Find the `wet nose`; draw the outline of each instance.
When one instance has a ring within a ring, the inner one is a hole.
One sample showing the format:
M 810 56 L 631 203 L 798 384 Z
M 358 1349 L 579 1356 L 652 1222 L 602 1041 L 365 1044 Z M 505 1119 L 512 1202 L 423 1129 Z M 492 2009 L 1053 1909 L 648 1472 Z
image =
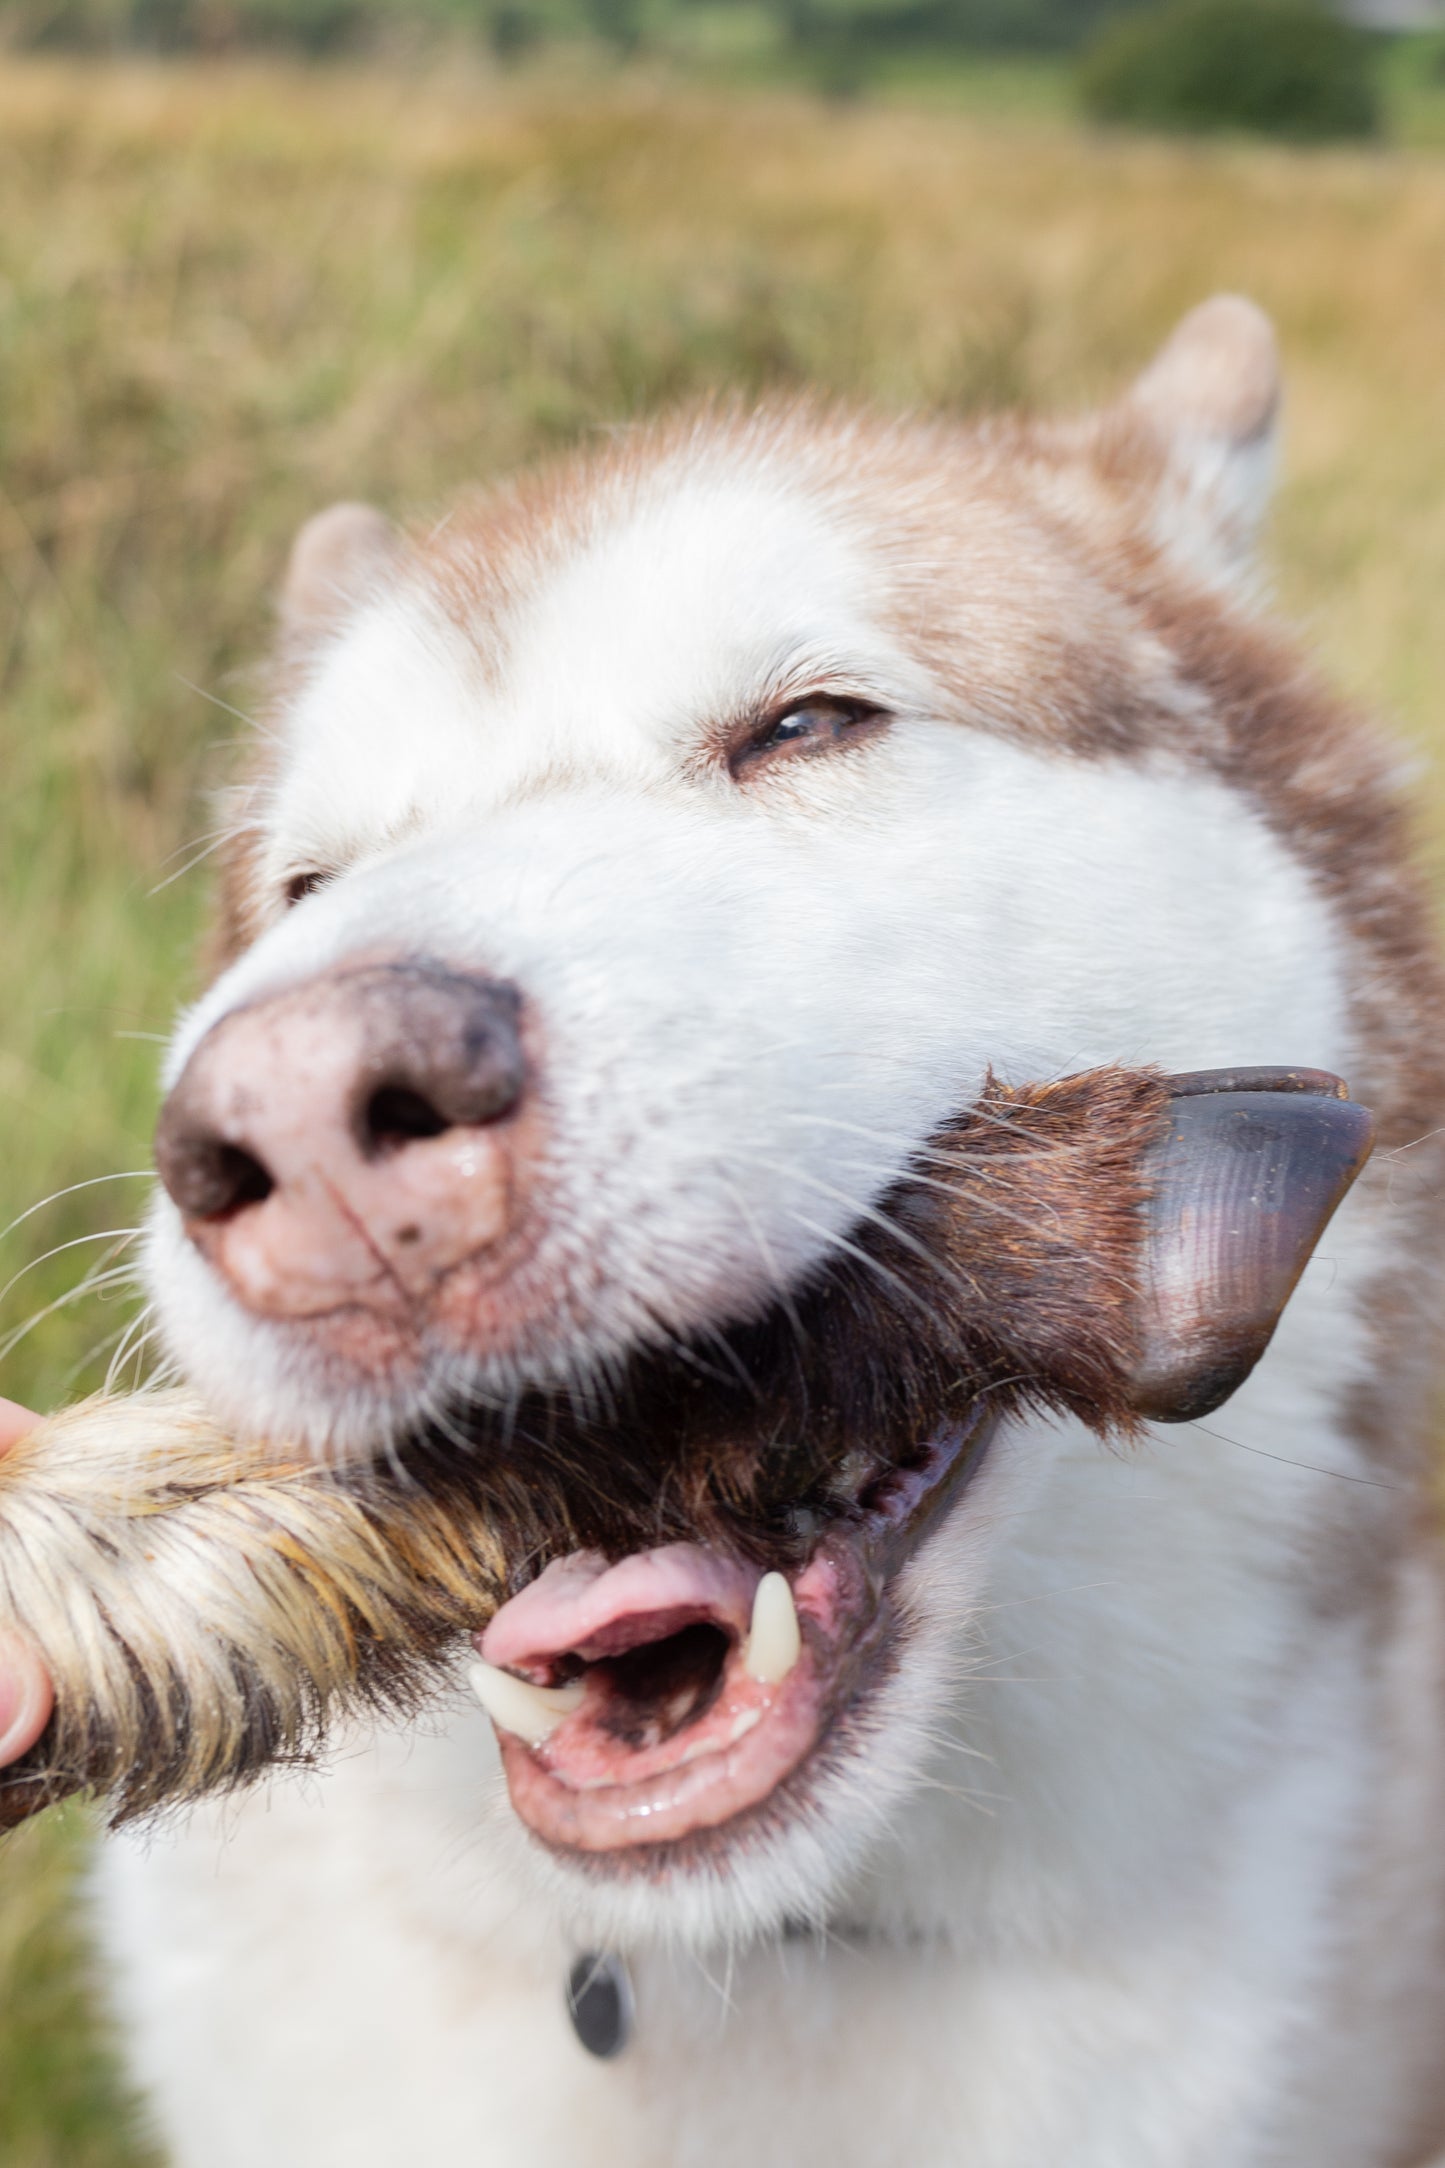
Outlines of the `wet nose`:
M 507 1232 L 513 1188 L 513 1124 L 527 1082 L 516 987 L 423 961 L 372 966 L 320 976 L 228 1014 L 199 1043 L 163 1107 L 156 1135 L 157 1169 L 193 1240 L 248 1307 L 266 1316 L 313 1316 L 352 1303 L 384 1310 L 415 1303 L 451 1266 L 499 1244 Z

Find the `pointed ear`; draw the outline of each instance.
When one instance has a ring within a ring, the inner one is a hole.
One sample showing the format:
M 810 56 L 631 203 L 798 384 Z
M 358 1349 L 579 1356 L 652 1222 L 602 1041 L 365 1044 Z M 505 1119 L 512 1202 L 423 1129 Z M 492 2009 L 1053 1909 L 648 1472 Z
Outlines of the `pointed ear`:
M 1156 1421 L 1188 1421 L 1211 1413 L 1242 1384 L 1266 1349 L 1278 1320 L 1329 1220 L 1368 1158 L 1375 1130 L 1372 1114 L 1351 1100 L 1339 1079 L 1310 1070 L 1245 1069 L 1194 1073 L 1166 1079 L 1171 1093 L 1168 1128 L 1145 1156 L 1149 1187 L 1140 1292 L 1140 1358 L 1129 1393 L 1134 1412 Z
M 1147 431 L 1164 455 L 1153 524 L 1158 538 L 1213 582 L 1233 583 L 1247 577 L 1273 480 L 1281 388 L 1277 346 L 1271 322 L 1252 301 L 1221 293 L 1187 314 L 1123 402 L 1122 419 Z
M 280 615 L 284 639 L 301 647 L 339 625 L 353 609 L 382 583 L 401 549 L 399 533 L 379 511 L 363 503 L 341 502 L 314 516 L 300 529 L 292 548 L 280 598 Z

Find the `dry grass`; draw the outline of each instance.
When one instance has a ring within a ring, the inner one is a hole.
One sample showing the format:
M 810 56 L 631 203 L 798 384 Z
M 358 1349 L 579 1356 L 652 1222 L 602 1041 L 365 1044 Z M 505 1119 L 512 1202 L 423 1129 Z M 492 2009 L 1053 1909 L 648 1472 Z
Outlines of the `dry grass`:
M 366 493 L 395 508 L 439 501 L 456 478 L 522 460 L 640 408 L 715 387 L 802 383 L 958 410 L 1019 398 L 1076 401 L 1117 383 L 1189 303 L 1221 285 L 1248 289 L 1276 313 L 1291 371 L 1289 470 L 1274 546 L 1281 592 L 1343 678 L 1393 709 L 1418 746 L 1437 751 L 1445 670 L 1445 281 L 1445 159 L 1394 154 L 1299 154 L 1092 139 L 1058 117 L 822 106 L 779 93 L 731 100 L 634 84 L 421 84 L 293 72 L 96 72 L 0 61 L 0 962 L 0 1224 L 61 1187 L 145 1163 L 155 1047 L 184 986 L 203 880 L 164 882 L 208 825 L 203 790 L 223 772 L 208 745 L 240 729 L 212 700 L 246 706 L 244 666 L 265 633 L 267 593 L 294 523 L 332 495 Z M 127 2159 L 63 1923 L 76 1836 L 32 1835 L 0 1856 L 0 2156 L 9 2168 L 119 2168 Z M 54 1400 L 123 1312 L 90 1304 L 56 1313 L 0 1363 L 0 1391 Z M 83 1191 L 27 1220 L 0 1248 L 0 1263 L 17 1272 L 47 1248 L 129 1224 L 140 1185 L 120 1182 Z M 0 1331 L 72 1285 L 103 1239 L 33 1269 L 0 1305 Z M 1445 798 L 1437 776 L 1418 787 L 1437 851 Z

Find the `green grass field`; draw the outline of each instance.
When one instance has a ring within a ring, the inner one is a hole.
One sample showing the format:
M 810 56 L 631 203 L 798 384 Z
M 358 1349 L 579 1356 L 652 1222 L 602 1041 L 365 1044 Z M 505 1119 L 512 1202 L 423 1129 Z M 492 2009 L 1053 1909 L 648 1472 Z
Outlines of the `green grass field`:
M 1315 154 L 1090 137 L 1072 123 L 1056 81 L 893 82 L 875 99 L 831 107 L 789 90 L 684 89 L 660 75 L 416 81 L 259 68 L 90 70 L 5 60 L 0 65 L 0 1221 L 0 1392 L 49 1403 L 98 1380 L 130 1317 L 123 1244 L 142 1199 L 158 1035 L 189 988 L 206 886 L 202 856 L 267 625 L 267 599 L 295 523 L 335 495 L 369 494 L 393 509 L 438 504 L 456 479 L 532 458 L 620 417 L 714 387 L 822 386 L 960 413 L 1019 399 L 1076 402 L 1115 386 L 1190 303 L 1221 285 L 1249 290 L 1277 315 L 1290 367 L 1288 471 L 1270 551 L 1281 597 L 1341 679 L 1387 709 L 1421 753 L 1439 755 L 1445 664 L 1445 169 L 1427 86 L 1411 109 L 1410 150 Z M 6 2168 L 134 2168 L 139 2160 L 97 2029 L 72 1911 L 85 1830 L 74 1818 L 24 1833 L 0 1852 L 0 2160 Z M 1424 767 L 1415 788 L 1431 854 L 1445 835 L 1441 773 Z M 83 1301 L 64 1300 L 93 1266 L 102 1285 Z

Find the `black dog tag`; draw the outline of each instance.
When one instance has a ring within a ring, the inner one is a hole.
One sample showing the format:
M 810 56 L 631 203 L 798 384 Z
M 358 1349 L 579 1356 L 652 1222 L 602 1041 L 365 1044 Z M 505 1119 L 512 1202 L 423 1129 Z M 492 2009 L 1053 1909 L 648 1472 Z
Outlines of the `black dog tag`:
M 612 2059 L 624 2049 L 631 2035 L 634 2011 L 631 1983 L 626 1965 L 619 1957 L 605 1953 L 586 1953 L 576 1961 L 569 1972 L 566 1988 L 567 2009 L 576 2037 L 587 2052 L 600 2059 Z

